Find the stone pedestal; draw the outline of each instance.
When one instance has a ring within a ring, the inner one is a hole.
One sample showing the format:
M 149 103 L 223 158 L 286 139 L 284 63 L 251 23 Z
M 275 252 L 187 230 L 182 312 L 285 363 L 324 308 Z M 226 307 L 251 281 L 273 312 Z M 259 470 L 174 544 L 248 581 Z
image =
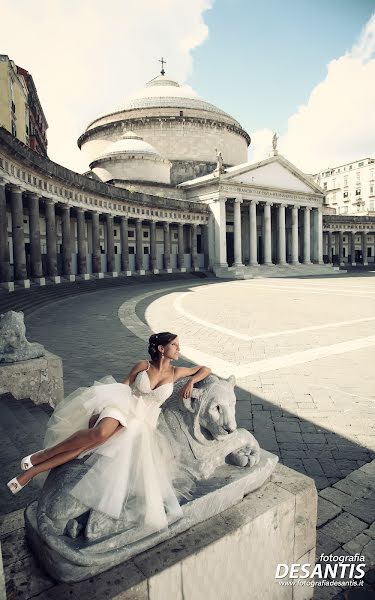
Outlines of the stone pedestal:
M 47 352 L 44 357 L 8 364 L 0 364 L 0 394 L 9 392 L 17 399 L 29 398 L 36 404 L 47 403 L 54 406 L 64 398 L 62 359 L 54 354 Z

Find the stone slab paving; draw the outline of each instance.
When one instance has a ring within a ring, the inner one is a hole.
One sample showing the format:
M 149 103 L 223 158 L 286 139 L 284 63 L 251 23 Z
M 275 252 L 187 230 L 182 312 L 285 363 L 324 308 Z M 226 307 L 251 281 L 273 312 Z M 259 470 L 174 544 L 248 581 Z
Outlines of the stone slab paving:
M 319 520 L 319 542 L 326 552 L 349 551 L 362 544 L 372 562 L 372 544 L 373 488 L 374 474 L 365 469 L 375 457 L 375 391 L 373 369 L 375 354 L 375 279 L 371 277 L 348 277 L 277 280 L 257 280 L 241 282 L 177 282 L 142 284 L 102 291 L 82 297 L 70 298 L 35 311 L 26 321 L 29 336 L 63 358 L 66 393 L 110 373 L 120 380 L 135 361 L 146 356 L 144 338 L 149 329 L 176 331 L 179 335 L 184 356 L 180 363 L 206 363 L 220 375 L 237 374 L 237 423 L 253 432 L 263 447 L 278 454 L 282 462 L 292 468 L 313 477 L 320 493 Z M 131 326 L 121 326 L 118 316 L 120 306 Z M 318 598 L 331 597 L 328 590 L 320 589 Z M 369 586 L 372 574 L 367 574 Z

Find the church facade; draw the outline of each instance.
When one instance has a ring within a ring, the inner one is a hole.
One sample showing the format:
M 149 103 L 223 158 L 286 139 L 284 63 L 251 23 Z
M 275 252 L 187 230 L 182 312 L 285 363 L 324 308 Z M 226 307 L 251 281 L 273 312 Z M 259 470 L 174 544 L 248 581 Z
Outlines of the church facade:
M 118 109 L 96 119 L 79 138 L 78 145 L 87 157 L 90 169 L 82 176 L 34 153 L 4 129 L 0 129 L 0 284 L 11 290 L 16 282 L 28 288 L 31 280 L 42 285 L 48 280 L 56 282 L 83 278 L 206 269 L 210 269 L 220 277 L 244 278 L 274 269 L 298 268 L 300 272 L 320 272 L 331 267 L 324 266 L 323 229 L 323 190 L 277 152 L 276 143 L 271 157 L 256 164 L 246 162 L 250 136 L 233 117 L 197 96 L 193 90 L 165 77 L 163 72 Z

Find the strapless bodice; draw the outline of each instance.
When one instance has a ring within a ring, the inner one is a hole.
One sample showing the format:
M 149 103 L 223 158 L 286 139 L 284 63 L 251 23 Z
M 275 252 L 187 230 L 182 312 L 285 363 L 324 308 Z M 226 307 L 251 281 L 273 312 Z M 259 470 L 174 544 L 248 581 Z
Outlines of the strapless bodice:
M 132 386 L 133 392 L 136 396 L 146 396 L 154 402 L 160 407 L 171 395 L 173 391 L 173 382 L 168 382 L 153 389 L 152 390 L 147 370 L 143 370 L 138 373 Z

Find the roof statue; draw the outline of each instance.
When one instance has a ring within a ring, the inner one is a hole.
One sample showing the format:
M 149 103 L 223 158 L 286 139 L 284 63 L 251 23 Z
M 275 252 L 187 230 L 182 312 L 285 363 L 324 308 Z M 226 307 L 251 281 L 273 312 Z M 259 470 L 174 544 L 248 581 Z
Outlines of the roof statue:
M 272 139 L 272 146 L 274 151 L 277 151 L 277 142 L 279 138 L 278 137 L 276 132 L 275 132 Z
M 217 160 L 217 163 L 215 171 L 221 173 L 225 172 L 225 168 L 224 167 L 222 153 L 216 149 L 215 148 Z

